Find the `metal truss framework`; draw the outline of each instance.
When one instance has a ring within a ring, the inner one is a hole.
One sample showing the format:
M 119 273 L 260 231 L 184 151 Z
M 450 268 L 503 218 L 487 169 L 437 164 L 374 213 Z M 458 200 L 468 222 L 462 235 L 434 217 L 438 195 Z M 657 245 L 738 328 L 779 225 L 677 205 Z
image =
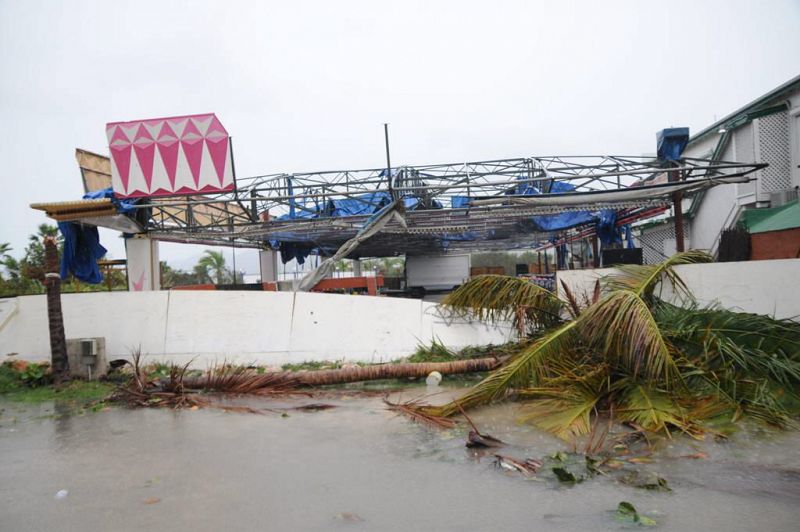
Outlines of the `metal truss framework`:
M 162 198 L 137 205 L 138 209 L 147 209 L 150 215 L 145 230 L 158 240 L 264 248 L 286 243 L 329 254 L 358 232 L 381 205 L 373 203 L 376 197 L 398 200 L 413 199 L 413 207 L 404 212 L 406 227 L 394 221 L 358 249 L 358 256 L 388 256 L 406 253 L 433 253 L 448 250 L 496 250 L 533 247 L 554 235 L 541 229 L 533 217 L 571 212 L 613 209 L 627 217 L 654 212 L 671 204 L 675 191 L 689 194 L 717 184 L 750 181 L 749 175 L 766 165 L 685 158 L 668 166 L 655 158 L 628 156 L 552 156 L 392 168 L 265 175 L 238 179 L 235 192 L 220 195 Z M 329 207 L 338 200 L 348 200 L 369 207 L 363 215 L 331 216 Z M 567 183 L 572 190 L 565 193 L 549 194 L 555 183 Z M 539 194 L 532 196 L 528 187 L 534 187 Z

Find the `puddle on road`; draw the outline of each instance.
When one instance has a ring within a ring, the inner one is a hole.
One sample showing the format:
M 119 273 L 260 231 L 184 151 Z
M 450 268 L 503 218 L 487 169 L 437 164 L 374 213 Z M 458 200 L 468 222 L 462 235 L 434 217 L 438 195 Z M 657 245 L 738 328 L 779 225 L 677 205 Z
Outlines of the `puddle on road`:
M 287 410 L 288 416 L 227 413 L 217 410 L 180 411 L 115 409 L 78 416 L 41 417 L 54 405 L 27 406 L 24 412 L 11 412 L 18 405 L 0 404 L 4 410 L 0 423 L 0 529 L 7 530 L 277 530 L 535 530 L 620 529 L 612 514 L 620 501 L 631 501 L 641 513 L 659 520 L 659 530 L 795 530 L 800 510 L 800 433 L 742 429 L 728 443 L 701 443 L 679 437 L 663 446 L 654 462 L 641 466 L 669 480 L 672 493 L 649 492 L 621 485 L 610 478 L 597 477 L 569 488 L 541 479 L 527 480 L 494 467 L 491 453 L 482 459 L 464 447 L 466 427 L 441 431 L 419 426 L 385 409 L 380 397 L 350 397 L 333 394 L 322 398 L 296 397 L 278 400 L 246 399 L 248 406 L 281 410 L 308 403 L 332 403 L 338 408 L 317 412 Z M 501 452 L 519 458 L 540 457 L 569 449 L 564 443 L 532 427 L 516 423 L 517 406 L 505 403 L 476 411 L 472 417 L 481 430 L 512 444 Z M 403 391 L 402 400 L 424 393 L 425 387 Z M 677 457 L 701 452 L 709 456 L 703 460 Z M 67 490 L 67 496 L 55 498 L 58 491 Z

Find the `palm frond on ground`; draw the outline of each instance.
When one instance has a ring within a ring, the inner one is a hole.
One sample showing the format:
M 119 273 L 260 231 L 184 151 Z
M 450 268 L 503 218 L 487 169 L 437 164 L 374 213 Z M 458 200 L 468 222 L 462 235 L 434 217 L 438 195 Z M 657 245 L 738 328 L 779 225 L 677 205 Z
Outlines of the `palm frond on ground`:
M 642 374 L 665 384 L 670 387 L 675 385 L 680 376 L 670 348 L 662 334 L 647 304 L 635 293 L 629 290 L 618 290 L 605 296 L 581 316 L 582 332 L 587 343 L 596 347 L 604 358 L 615 363 L 635 376 Z
M 507 320 L 517 322 L 521 312 L 534 326 L 549 327 L 559 322 L 562 303 L 553 293 L 532 283 L 529 280 L 501 275 L 481 275 L 472 278 L 447 296 L 442 302 L 442 307 L 456 314 L 470 315 L 482 320 L 497 321 Z
M 422 407 L 426 412 L 447 417 L 465 409 L 512 396 L 533 400 L 524 408 L 524 418 L 563 438 L 571 439 L 588 433 L 601 412 L 613 412 L 615 420 L 629 422 L 646 430 L 667 435 L 677 430 L 696 437 L 704 433 L 703 421 L 719 418 L 735 421 L 745 415 L 779 426 L 793 425 L 792 413 L 800 410 L 800 324 L 790 320 L 776 320 L 766 316 L 735 312 L 715 307 L 699 308 L 682 279 L 673 271 L 675 265 L 708 262 L 712 257 L 700 251 L 680 253 L 658 265 L 620 267 L 619 272 L 603 279 L 603 295 L 582 309 L 573 295 L 568 303 L 573 319 L 554 328 L 528 345 L 458 399 L 439 407 Z M 486 319 L 509 319 L 522 304 L 543 308 L 554 304 L 552 297 L 526 281 L 504 276 L 483 276 L 470 281 L 445 301 L 453 308 Z M 683 306 L 665 304 L 656 294 L 657 286 L 668 284 Z
M 540 379 L 546 375 L 548 363 L 569 353 L 578 339 L 576 332 L 577 322 L 573 321 L 565 324 L 540 338 L 517 353 L 507 362 L 469 390 L 466 394 L 457 400 L 438 407 L 429 407 L 429 412 L 436 415 L 449 416 L 459 412 L 461 408 L 470 408 L 504 397 L 512 390 L 537 385 Z
M 523 407 L 520 418 L 521 421 L 532 422 L 541 428 L 565 440 L 573 439 L 590 433 L 592 429 L 592 418 L 604 396 L 604 380 L 605 372 L 600 371 L 584 376 L 574 375 L 551 380 L 542 387 L 525 389 L 520 392 L 521 397 L 535 398 Z

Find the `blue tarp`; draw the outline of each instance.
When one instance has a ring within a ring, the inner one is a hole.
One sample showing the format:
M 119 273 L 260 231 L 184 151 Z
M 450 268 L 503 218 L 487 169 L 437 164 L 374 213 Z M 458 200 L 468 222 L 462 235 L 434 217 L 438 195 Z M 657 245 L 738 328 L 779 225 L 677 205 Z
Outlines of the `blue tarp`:
M 616 211 L 612 209 L 609 209 L 600 211 L 596 227 L 596 233 L 603 246 L 608 246 L 614 244 L 622 244 L 622 241 L 619 229 L 616 226 Z
M 111 187 L 95 191 L 89 192 L 83 195 L 83 199 L 100 199 L 107 198 L 111 199 L 113 204 L 117 207 L 118 212 L 122 214 L 133 214 L 136 210 L 133 206 L 138 200 L 134 199 L 122 200 L 116 198 Z
M 80 280 L 92 284 L 99 284 L 103 279 L 96 261 L 103 257 L 107 251 L 99 242 L 99 236 L 97 227 L 67 222 L 59 222 L 58 227 L 64 237 L 64 247 L 61 262 L 61 278 L 65 280 L 70 273 Z
M 362 194 L 348 198 L 329 200 L 322 207 L 315 202 L 301 203 L 295 200 L 290 200 L 290 212 L 277 218 L 278 221 L 297 219 L 313 219 L 323 217 L 340 217 L 364 215 L 375 215 L 392 202 L 391 195 L 387 192 L 382 191 Z M 282 263 L 295 259 L 300 264 L 304 263 L 307 256 L 316 250 L 320 249 L 318 245 L 311 243 L 296 242 L 300 236 L 290 232 L 275 234 L 269 241 L 271 246 L 280 251 Z M 406 196 L 402 198 L 405 210 L 412 211 L 420 207 L 421 201 L 415 196 Z M 433 209 L 442 209 L 441 204 L 434 199 L 431 203 Z

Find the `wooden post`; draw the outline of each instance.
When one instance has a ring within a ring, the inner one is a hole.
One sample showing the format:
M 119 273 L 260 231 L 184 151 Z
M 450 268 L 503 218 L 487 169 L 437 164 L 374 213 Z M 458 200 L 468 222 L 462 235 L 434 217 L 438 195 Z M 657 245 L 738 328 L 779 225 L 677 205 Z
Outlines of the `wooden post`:
M 45 237 L 44 241 L 45 253 L 45 280 L 47 299 L 52 371 L 55 384 L 59 385 L 69 379 L 69 365 L 66 347 L 66 342 L 60 296 L 61 284 L 57 244 L 55 237 Z

